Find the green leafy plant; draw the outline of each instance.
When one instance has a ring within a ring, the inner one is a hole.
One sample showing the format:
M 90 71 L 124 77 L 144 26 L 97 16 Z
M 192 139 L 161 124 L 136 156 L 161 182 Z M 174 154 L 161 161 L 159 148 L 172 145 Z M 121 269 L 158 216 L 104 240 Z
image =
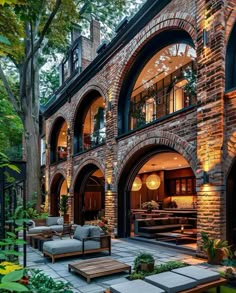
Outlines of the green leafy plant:
M 7 232 L 7 238 L 6 238 L 1 241 L 0 242 L 0 258 L 6 260 L 16 262 L 18 262 L 18 257 L 22 255 L 22 253 L 16 250 L 17 247 L 26 243 L 25 241 L 17 238 L 17 235 L 18 229 L 23 229 L 21 228 L 16 228 L 15 230 L 16 232 Z
M 28 288 L 29 288 L 31 292 L 38 293 L 49 293 L 53 292 L 62 293 L 74 293 L 71 289 L 71 284 L 68 282 L 59 281 L 55 281 L 53 278 L 48 276 L 43 272 L 39 270 L 33 270 L 30 272 L 31 276 L 29 280 Z
M 228 241 L 219 239 L 210 238 L 206 232 L 201 232 L 201 235 L 203 243 L 203 249 L 207 252 L 208 256 L 208 262 L 213 264 L 217 264 L 221 262 L 222 262 L 223 258 L 228 257 L 230 254 L 230 246 L 228 245 Z
M 142 207 L 150 211 L 154 209 L 158 209 L 159 207 L 159 205 L 156 201 L 152 200 L 150 201 L 144 202 L 142 205 Z
M 140 279 L 144 279 L 147 276 L 164 272 L 171 271 L 171 270 L 187 266 L 188 265 L 184 263 L 179 261 L 170 261 L 164 264 L 154 266 L 154 268 L 152 272 L 134 271 L 129 277 L 130 280 Z
M 149 253 L 142 252 L 135 258 L 134 263 L 134 268 L 135 272 L 139 272 L 141 269 L 141 264 L 145 263 L 146 264 L 154 264 L 155 260 L 153 256 Z
M 68 209 L 68 196 L 66 195 L 61 195 L 60 203 L 59 204 L 59 208 L 62 213 L 62 215 L 65 215 L 67 213 Z
M 4 290 L 12 292 L 28 292 L 29 290 L 26 286 L 20 283 L 20 281 L 24 276 L 24 271 L 23 269 L 21 270 L 16 270 L 8 273 L 1 278 L 0 289 L 1 292 L 5 292 Z

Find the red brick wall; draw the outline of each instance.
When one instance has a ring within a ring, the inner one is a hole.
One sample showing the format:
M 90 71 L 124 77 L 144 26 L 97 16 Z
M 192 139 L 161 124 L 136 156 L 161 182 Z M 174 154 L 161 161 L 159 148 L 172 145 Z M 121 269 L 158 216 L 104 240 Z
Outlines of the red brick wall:
M 153 143 L 166 145 L 176 150 L 186 158 L 197 178 L 198 206 L 198 229 L 209 231 L 213 236 L 225 238 L 226 211 L 225 198 L 225 181 L 227 173 L 234 159 L 236 150 L 236 138 L 234 133 L 236 100 L 235 92 L 227 95 L 224 103 L 225 50 L 229 34 L 236 17 L 235 7 L 236 1 L 216 1 L 202 0 L 196 1 L 174 0 L 138 33 L 131 42 L 120 51 L 105 65 L 103 69 L 72 97 L 71 102 L 66 104 L 46 122 L 47 139 L 52 125 L 56 118 L 63 115 L 71 130 L 71 137 L 73 138 L 74 119 L 82 99 L 86 97 L 86 93 L 91 89 L 97 89 L 107 102 L 111 101 L 112 107 L 111 112 L 106 112 L 106 145 L 100 147 L 77 156 L 73 157 L 73 145 L 69 148 L 68 163 L 61 163 L 56 166 L 47 166 L 47 176 L 49 183 L 61 167 L 72 177 L 71 192 L 77 175 L 83 166 L 92 161 L 105 174 L 106 182 L 111 180 L 112 186 L 112 194 L 106 196 L 106 213 L 112 226 L 117 226 L 117 186 L 120 176 L 128 161 L 138 149 Z M 195 108 L 152 125 L 123 138 L 115 140 L 118 133 L 117 122 L 117 108 L 119 96 L 125 74 L 129 71 L 135 58 L 142 47 L 154 36 L 160 32 L 171 28 L 179 28 L 188 32 L 196 46 L 198 69 L 198 86 L 197 90 L 198 106 Z M 204 28 L 208 31 L 208 48 L 203 49 L 202 32 Z M 203 186 L 203 170 L 209 172 L 211 186 Z M 222 156 L 222 150 L 226 145 L 226 158 Z M 47 150 L 49 156 L 50 145 Z M 199 251 L 201 244 L 199 240 Z

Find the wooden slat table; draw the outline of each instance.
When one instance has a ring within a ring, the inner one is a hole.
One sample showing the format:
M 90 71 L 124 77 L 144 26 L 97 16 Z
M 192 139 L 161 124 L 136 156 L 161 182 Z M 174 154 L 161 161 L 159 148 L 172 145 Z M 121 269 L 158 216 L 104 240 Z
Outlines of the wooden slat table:
M 120 272 L 127 271 L 131 274 L 131 266 L 113 259 L 109 258 L 94 258 L 96 259 L 91 259 L 84 261 L 80 261 L 82 262 L 68 264 L 68 269 L 70 273 L 72 269 L 73 270 L 80 275 L 84 276 L 87 280 L 88 283 L 93 278 L 102 276 L 109 275 Z

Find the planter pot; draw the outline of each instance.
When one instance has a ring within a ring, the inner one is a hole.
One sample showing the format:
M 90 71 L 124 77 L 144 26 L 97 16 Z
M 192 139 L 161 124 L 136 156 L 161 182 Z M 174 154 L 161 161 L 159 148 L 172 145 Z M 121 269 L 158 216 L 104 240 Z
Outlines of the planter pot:
M 213 258 L 210 254 L 208 250 L 208 263 L 214 265 L 220 265 L 224 257 L 225 258 L 226 256 L 223 250 L 219 248 L 220 249 L 216 249 L 215 254 L 215 255 Z
M 154 269 L 154 263 L 141 263 L 140 265 L 140 269 L 143 271 L 148 272 L 152 272 Z

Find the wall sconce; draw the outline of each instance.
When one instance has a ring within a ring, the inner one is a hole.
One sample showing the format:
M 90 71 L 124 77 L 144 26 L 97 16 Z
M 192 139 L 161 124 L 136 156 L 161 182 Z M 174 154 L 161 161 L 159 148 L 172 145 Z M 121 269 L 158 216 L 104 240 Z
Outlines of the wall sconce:
M 203 29 L 202 35 L 203 43 L 203 47 L 204 49 L 207 48 L 208 44 L 208 33 L 206 29 Z
M 67 135 L 70 135 L 70 128 L 67 128 Z
M 109 182 L 107 185 L 107 191 L 108 195 L 111 195 L 112 191 L 111 193 L 111 184 Z
M 203 184 L 208 184 L 209 182 L 209 174 L 205 171 L 204 170 L 203 177 Z
M 108 101 L 108 105 L 107 109 L 110 113 L 112 106 L 111 101 Z

